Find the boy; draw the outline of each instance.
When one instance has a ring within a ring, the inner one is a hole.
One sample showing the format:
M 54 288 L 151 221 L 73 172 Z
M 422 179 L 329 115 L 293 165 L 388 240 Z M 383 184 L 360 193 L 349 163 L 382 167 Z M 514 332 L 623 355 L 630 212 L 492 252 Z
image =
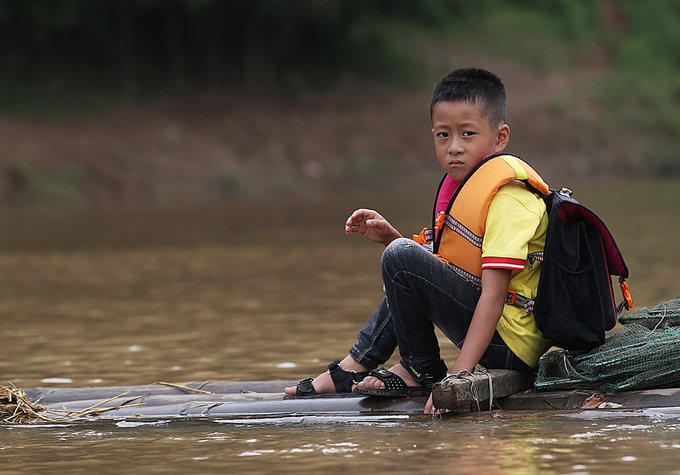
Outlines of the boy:
M 386 296 L 358 335 L 358 341 L 344 359 L 330 364 L 326 373 L 301 381 L 297 387 L 286 388 L 286 394 L 305 396 L 333 392 L 355 392 L 371 395 L 399 396 L 428 394 L 433 384 L 446 376 L 447 368 L 439 353 L 435 324 L 461 351 L 450 371 L 454 374 L 473 370 L 478 363 L 488 368 L 503 368 L 530 371 L 552 343 L 541 336 L 527 302 L 535 297 L 540 273 L 540 256 L 544 246 L 547 217 L 544 202 L 513 178 L 528 178 L 536 188 L 547 192 L 547 186 L 531 168 L 513 156 L 486 157 L 503 152 L 509 140 L 509 128 L 506 122 L 506 92 L 501 80 L 490 72 L 478 69 L 460 69 L 442 77 L 434 87 L 430 109 L 436 154 L 445 173 L 435 204 L 436 224 L 432 233 L 432 253 L 423 235 L 406 240 L 385 218 L 373 210 L 359 209 L 348 218 L 345 229 L 348 235 L 355 232 L 386 246 L 381 265 Z M 402 360 L 388 371 L 377 367 L 387 361 L 398 346 Z M 434 411 L 430 397 L 424 412 Z

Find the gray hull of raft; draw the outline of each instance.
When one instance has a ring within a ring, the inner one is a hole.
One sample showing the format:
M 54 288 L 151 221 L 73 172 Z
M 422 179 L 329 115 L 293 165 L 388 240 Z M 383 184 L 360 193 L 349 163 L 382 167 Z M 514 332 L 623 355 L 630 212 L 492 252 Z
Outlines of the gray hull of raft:
M 284 387 L 296 385 L 297 381 L 253 382 L 190 382 L 177 385 L 198 391 L 160 384 L 124 387 L 58 388 L 39 388 L 24 390 L 30 402 L 38 401 L 55 419 L 76 417 L 84 419 L 170 418 L 229 417 L 303 415 L 341 415 L 422 414 L 427 398 L 421 397 L 397 398 L 364 396 L 352 394 L 306 398 L 286 398 L 283 393 Z M 489 391 L 493 391 L 495 406 L 504 410 L 521 411 L 592 409 L 628 409 L 680 407 L 680 388 L 644 390 L 594 396 L 592 391 L 580 391 L 535 392 L 531 390 L 532 381 L 522 374 L 507 370 L 489 370 L 493 385 L 489 386 L 487 375 L 476 375 L 474 382 L 464 379 L 450 379 L 436 385 L 433 391 L 434 406 L 464 412 L 488 409 Z
M 422 413 L 427 398 L 370 398 L 356 394 L 346 394 L 339 396 L 324 396 L 308 398 L 285 398 L 284 387 L 297 385 L 297 381 L 272 381 L 268 382 L 211 382 L 206 384 L 201 382 L 182 383 L 178 385 L 198 389 L 212 394 L 201 393 L 178 388 L 159 385 L 82 388 L 37 388 L 24 391 L 31 402 L 38 401 L 40 405 L 50 412 L 51 417 L 62 413 L 66 419 L 96 406 L 96 418 L 169 417 L 202 417 L 309 414 L 371 414 L 384 413 L 412 414 Z

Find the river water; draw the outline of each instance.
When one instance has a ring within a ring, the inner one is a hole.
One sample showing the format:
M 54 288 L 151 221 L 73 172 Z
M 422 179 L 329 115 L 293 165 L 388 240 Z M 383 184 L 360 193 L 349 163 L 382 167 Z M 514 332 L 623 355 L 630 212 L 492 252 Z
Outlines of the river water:
M 0 379 L 20 388 L 110 386 L 212 380 L 294 380 L 318 374 L 329 361 L 345 356 L 359 328 L 382 296 L 378 267 L 381 247 L 356 236 L 344 236 L 344 218 L 360 205 L 377 208 L 405 234 L 420 231 L 431 211 L 430 196 L 350 196 L 319 202 L 243 203 L 217 208 L 63 213 L 7 214 L 0 217 Z M 105 420 L 73 424 L 0 425 L 0 470 L 4 473 L 121 471 L 177 473 L 344 471 L 365 465 L 375 472 L 460 473 L 574 473 L 635 472 L 680 473 L 680 412 L 673 409 L 625 412 L 513 413 L 500 412 L 459 415 L 436 420 L 424 415 L 239 417 L 204 420 Z M 631 270 L 630 286 L 637 306 L 651 306 L 680 294 L 676 271 L 680 266 L 680 181 L 620 185 L 580 186 L 575 197 L 597 211 L 613 232 Z M 442 341 L 443 357 L 451 362 L 457 353 L 452 344 Z

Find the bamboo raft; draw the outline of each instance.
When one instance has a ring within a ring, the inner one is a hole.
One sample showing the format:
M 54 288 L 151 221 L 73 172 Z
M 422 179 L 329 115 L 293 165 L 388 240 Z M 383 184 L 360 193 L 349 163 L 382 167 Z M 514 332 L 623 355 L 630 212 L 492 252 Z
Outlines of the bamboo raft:
M 291 398 L 283 394 L 284 387 L 295 385 L 297 381 L 230 382 L 211 381 L 176 384 L 158 383 L 152 385 L 78 388 L 35 388 L 24 391 L 26 399 L 40 408 L 42 418 L 55 421 L 68 420 L 151 418 L 206 418 L 287 415 L 341 415 L 422 414 L 427 397 L 394 398 L 361 396 L 357 394 L 325 395 L 308 398 Z M 436 384 L 433 390 L 434 407 L 460 412 L 488 410 L 491 393 L 494 406 L 506 411 L 529 411 L 595 409 L 628 409 L 680 407 L 680 388 L 631 391 L 614 394 L 594 394 L 589 391 L 572 391 L 538 392 L 533 389 L 533 380 L 525 374 L 508 370 L 489 370 L 487 374 L 476 373 L 473 378 L 452 378 Z

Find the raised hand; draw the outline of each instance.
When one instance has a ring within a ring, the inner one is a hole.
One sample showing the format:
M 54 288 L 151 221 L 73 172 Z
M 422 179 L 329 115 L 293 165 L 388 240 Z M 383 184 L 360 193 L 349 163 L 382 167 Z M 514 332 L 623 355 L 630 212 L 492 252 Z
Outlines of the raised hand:
M 345 226 L 345 231 L 347 235 L 354 233 L 358 233 L 372 241 L 386 246 L 394 240 L 402 236 L 386 219 L 374 210 L 364 209 L 357 209 L 347 220 Z

